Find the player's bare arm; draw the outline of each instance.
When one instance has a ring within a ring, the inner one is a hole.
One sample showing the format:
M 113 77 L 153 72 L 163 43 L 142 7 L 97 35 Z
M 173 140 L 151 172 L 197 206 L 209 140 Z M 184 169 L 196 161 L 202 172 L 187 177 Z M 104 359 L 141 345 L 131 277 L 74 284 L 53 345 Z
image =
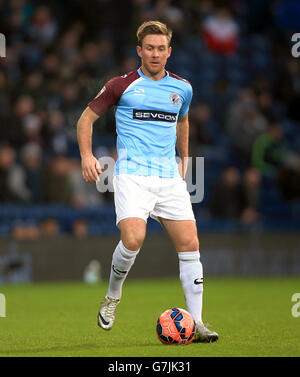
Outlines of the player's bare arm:
M 81 162 L 82 172 L 83 177 L 86 182 L 96 183 L 102 171 L 101 167 L 98 161 L 95 157 L 92 152 L 92 140 L 93 124 L 99 117 L 94 111 L 87 107 L 83 112 L 77 123 L 77 136 L 81 158 Z
M 183 117 L 178 119 L 176 132 L 177 134 L 177 139 L 176 146 L 181 162 L 179 165 L 179 172 L 182 178 L 184 179 L 186 173 L 188 161 L 187 156 L 188 158 L 189 131 L 189 127 L 188 114 Z

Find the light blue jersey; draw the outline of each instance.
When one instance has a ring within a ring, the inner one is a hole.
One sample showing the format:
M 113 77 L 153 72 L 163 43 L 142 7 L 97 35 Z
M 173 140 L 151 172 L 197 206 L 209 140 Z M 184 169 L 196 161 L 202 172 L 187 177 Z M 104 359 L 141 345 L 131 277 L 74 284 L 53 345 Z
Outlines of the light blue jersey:
M 139 70 L 126 75 L 112 79 L 104 86 L 96 98 L 88 106 L 100 116 L 110 106 L 116 105 L 116 113 L 117 147 L 118 157 L 115 168 L 115 174 L 128 174 L 165 177 L 170 178 L 180 176 L 175 158 L 176 132 L 177 120 L 185 116 L 188 112 L 192 97 L 192 88 L 189 82 L 169 72 L 161 79 L 157 81 L 152 80 L 146 76 Z

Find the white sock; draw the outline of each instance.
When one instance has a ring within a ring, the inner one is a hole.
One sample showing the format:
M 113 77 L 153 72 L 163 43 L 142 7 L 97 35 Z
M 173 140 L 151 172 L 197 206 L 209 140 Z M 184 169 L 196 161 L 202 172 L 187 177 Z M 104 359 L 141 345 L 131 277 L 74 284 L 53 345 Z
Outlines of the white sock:
M 122 241 L 120 241 L 117 246 L 113 254 L 112 259 L 111 270 L 108 290 L 107 295 L 109 297 L 120 299 L 122 294 L 122 287 L 130 269 L 134 263 L 136 257 L 140 249 L 133 251 L 129 250 L 124 246 Z
M 180 277 L 185 298 L 187 310 L 193 317 L 196 322 L 202 323 L 202 307 L 203 285 L 203 270 L 202 265 L 200 261 L 200 255 L 199 251 L 192 251 L 190 252 L 178 252 Z

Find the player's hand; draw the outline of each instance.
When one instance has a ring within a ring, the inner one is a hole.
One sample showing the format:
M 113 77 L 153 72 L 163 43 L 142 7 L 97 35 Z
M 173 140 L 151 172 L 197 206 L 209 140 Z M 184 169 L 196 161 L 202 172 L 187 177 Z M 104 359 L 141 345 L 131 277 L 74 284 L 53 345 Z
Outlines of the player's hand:
M 83 157 L 81 161 L 82 173 L 83 177 L 86 182 L 96 183 L 97 182 L 102 171 L 101 167 L 97 159 L 92 155 L 91 155 L 87 157 Z

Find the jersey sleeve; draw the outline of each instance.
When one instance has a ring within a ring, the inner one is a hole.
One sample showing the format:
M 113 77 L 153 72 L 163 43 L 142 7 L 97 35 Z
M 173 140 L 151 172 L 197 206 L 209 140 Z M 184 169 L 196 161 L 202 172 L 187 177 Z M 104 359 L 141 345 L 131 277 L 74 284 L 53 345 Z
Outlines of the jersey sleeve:
M 193 90 L 191 85 L 187 83 L 187 87 L 185 91 L 184 98 L 181 108 L 179 112 L 178 118 L 182 118 L 187 115 L 187 114 L 189 111 L 189 109 L 191 102 L 193 94 Z
M 117 78 L 113 78 L 106 83 L 94 99 L 88 103 L 88 107 L 90 107 L 96 114 L 100 116 L 101 115 L 108 109 L 117 104 L 120 98 L 121 94 L 118 88 L 117 82 Z

